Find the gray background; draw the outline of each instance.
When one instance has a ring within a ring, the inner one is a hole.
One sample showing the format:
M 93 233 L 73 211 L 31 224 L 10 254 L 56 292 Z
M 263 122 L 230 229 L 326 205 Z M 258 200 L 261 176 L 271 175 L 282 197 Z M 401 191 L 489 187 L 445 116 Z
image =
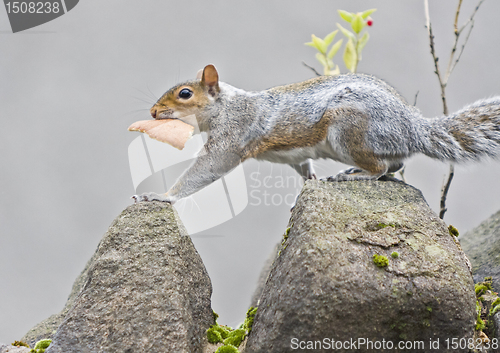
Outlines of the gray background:
M 439 116 L 442 109 L 424 22 L 423 1 L 294 1 L 108 1 L 84 0 L 65 16 L 27 31 L 12 35 L 5 10 L 0 9 L 0 87 L 1 145 L 0 204 L 0 342 L 11 342 L 23 336 L 29 328 L 62 308 L 74 280 L 92 254 L 111 221 L 131 202 L 130 197 L 134 192 L 129 171 L 127 152 L 128 145 L 137 135 L 125 130 L 132 122 L 148 118 L 148 109 L 161 94 L 177 81 L 193 78 L 198 69 L 209 63 L 215 63 L 223 81 L 247 90 L 258 90 L 307 79 L 314 75 L 300 63 L 304 61 L 317 67 L 313 49 L 304 45 L 312 33 L 324 37 L 341 21 L 335 10 L 361 11 L 375 6 L 374 23 L 359 71 L 374 74 L 393 84 L 411 103 L 419 91 L 417 105 L 427 117 Z M 289 216 L 288 205 L 251 207 L 226 224 L 195 236 L 194 240 L 212 278 L 214 288 L 213 305 L 224 324 L 235 325 L 243 319 L 262 265 L 283 232 Z M 500 93 L 500 79 L 498 35 L 500 31 L 500 1 L 488 0 L 479 11 L 470 41 L 449 83 L 448 92 L 450 110 L 454 111 L 475 100 Z M 446 220 L 462 231 L 471 229 L 500 208 L 500 162 L 487 161 L 458 168 L 450 193 Z M 408 182 L 422 190 L 429 204 L 437 211 L 440 188 L 448 166 L 419 155 L 409 161 L 406 173 Z M 441 63 L 446 63 L 453 39 L 452 26 L 457 1 L 431 1 L 431 12 Z M 267 172 L 289 173 L 289 168 L 251 161 L 243 167 Z M 465 0 L 463 8 L 462 24 L 477 1 Z M 344 166 L 334 163 L 332 169 L 319 174 L 334 174 Z M 334 59 L 341 65 L 341 54 Z

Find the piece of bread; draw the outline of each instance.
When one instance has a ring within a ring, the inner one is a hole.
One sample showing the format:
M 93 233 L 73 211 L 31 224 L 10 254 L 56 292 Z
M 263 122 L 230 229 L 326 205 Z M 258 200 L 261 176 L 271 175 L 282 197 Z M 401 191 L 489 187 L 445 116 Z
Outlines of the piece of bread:
M 157 120 L 145 120 L 136 122 L 129 126 L 128 131 L 137 131 L 146 133 L 149 137 L 168 144 L 180 150 L 184 148 L 186 141 L 192 137 L 194 131 L 194 127 L 180 120 L 174 119 L 161 119 Z

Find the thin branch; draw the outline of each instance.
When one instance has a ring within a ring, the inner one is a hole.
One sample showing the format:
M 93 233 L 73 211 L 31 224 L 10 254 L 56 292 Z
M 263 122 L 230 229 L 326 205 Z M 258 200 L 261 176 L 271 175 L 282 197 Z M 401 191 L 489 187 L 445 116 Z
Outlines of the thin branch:
M 444 214 L 447 212 L 446 203 L 447 196 L 452 180 L 454 176 L 454 165 L 450 163 L 450 166 L 448 178 L 446 182 L 443 186 L 441 192 L 440 209 L 439 218 L 442 219 L 444 218 Z
M 474 18 L 478 10 L 481 5 L 485 0 L 480 0 L 475 8 L 473 12 L 465 24 L 458 29 L 457 24 L 461 6 L 462 0 L 459 1 L 455 18 L 454 27 L 455 39 L 453 47 L 450 56 L 445 78 L 444 83 L 447 84 L 449 77 L 453 71 L 459 60 L 464 50 L 469 38 L 473 28 L 474 24 Z M 461 33 L 465 30 L 469 25 L 469 30 L 456 60 L 454 60 L 455 55 Z
M 459 0 L 459 4 L 458 4 L 456 13 L 455 18 L 454 24 L 455 34 L 458 35 L 458 27 L 457 27 L 459 15 L 462 3 L 462 0 Z
M 485 0 L 480 0 L 474 10 L 472 14 L 469 18 L 467 22 L 463 25 L 462 26 L 458 31 L 458 32 L 462 32 L 467 26 L 469 23 L 473 21 L 476 14 L 479 9 L 479 8 Z
M 311 66 L 307 64 L 303 61 L 302 60 L 302 64 L 313 71 L 317 76 L 323 76 L 319 73 L 318 73 L 316 69 Z
M 448 115 L 448 109 L 446 101 L 446 92 L 445 92 L 449 77 L 458 63 L 468 41 L 474 25 L 474 18 L 479 8 L 484 1 L 485 0 L 480 0 L 466 23 L 462 27 L 458 28 L 458 21 L 463 0 L 459 0 L 455 16 L 454 27 L 455 40 L 451 51 L 445 77 L 443 78 L 439 70 L 438 59 L 435 53 L 434 42 L 430 20 L 428 0 L 424 0 L 424 5 L 426 20 L 426 24 L 429 34 L 431 53 L 433 57 L 437 75 L 439 80 L 441 91 L 441 96 L 443 103 L 443 111 L 445 115 Z M 446 205 L 447 196 L 454 174 L 454 167 L 451 163 L 447 180 L 443 186 L 441 191 L 440 210 L 439 216 L 442 220 L 447 210 Z M 460 36 L 462 32 L 469 25 L 469 30 L 456 59 L 455 56 Z
M 416 106 L 417 102 L 418 94 L 419 96 L 419 91 L 417 91 L 415 95 L 414 102 L 413 106 Z
M 446 83 L 443 79 L 439 69 L 439 65 L 438 63 L 439 59 L 436 54 L 435 49 L 434 36 L 432 32 L 432 28 L 430 20 L 428 0 L 424 0 L 424 5 L 426 21 L 426 26 L 428 31 L 430 44 L 431 54 L 433 58 L 435 67 L 435 72 L 438 77 L 439 82 L 441 90 L 441 95 L 443 106 L 443 111 L 446 116 L 448 114 L 448 110 L 445 91 L 446 87 Z
M 467 43 L 469 39 L 471 33 L 474 26 L 474 21 L 470 22 L 470 25 L 468 33 L 466 37 L 456 60 L 452 64 L 451 62 L 453 58 L 453 54 L 450 58 L 450 63 L 448 69 L 446 80 L 448 80 L 449 77 L 458 63 L 461 57 Z M 456 48 L 456 44 L 454 48 L 455 50 Z M 452 53 L 454 54 L 453 50 Z

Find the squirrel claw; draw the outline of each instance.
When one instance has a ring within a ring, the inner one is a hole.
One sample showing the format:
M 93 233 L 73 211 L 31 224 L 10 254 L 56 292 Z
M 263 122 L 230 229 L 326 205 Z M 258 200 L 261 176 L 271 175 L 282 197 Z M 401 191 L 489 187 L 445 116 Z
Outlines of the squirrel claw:
M 144 202 L 153 201 L 169 202 L 170 204 L 170 201 L 166 195 L 164 194 L 158 194 L 154 193 L 150 192 L 152 193 L 144 193 L 140 195 L 134 195 L 130 198 L 134 199 L 134 203 Z

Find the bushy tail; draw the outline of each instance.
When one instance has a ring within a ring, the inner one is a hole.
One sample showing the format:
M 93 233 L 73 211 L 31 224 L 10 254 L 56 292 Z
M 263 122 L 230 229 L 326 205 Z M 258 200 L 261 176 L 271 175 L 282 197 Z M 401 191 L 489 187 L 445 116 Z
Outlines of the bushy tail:
M 423 133 L 423 141 L 422 152 L 428 156 L 445 161 L 458 162 L 473 161 L 477 161 L 485 157 L 498 158 L 500 155 L 500 96 L 488 99 L 480 100 L 468 106 L 453 114 L 428 121 L 429 123 L 428 130 Z

